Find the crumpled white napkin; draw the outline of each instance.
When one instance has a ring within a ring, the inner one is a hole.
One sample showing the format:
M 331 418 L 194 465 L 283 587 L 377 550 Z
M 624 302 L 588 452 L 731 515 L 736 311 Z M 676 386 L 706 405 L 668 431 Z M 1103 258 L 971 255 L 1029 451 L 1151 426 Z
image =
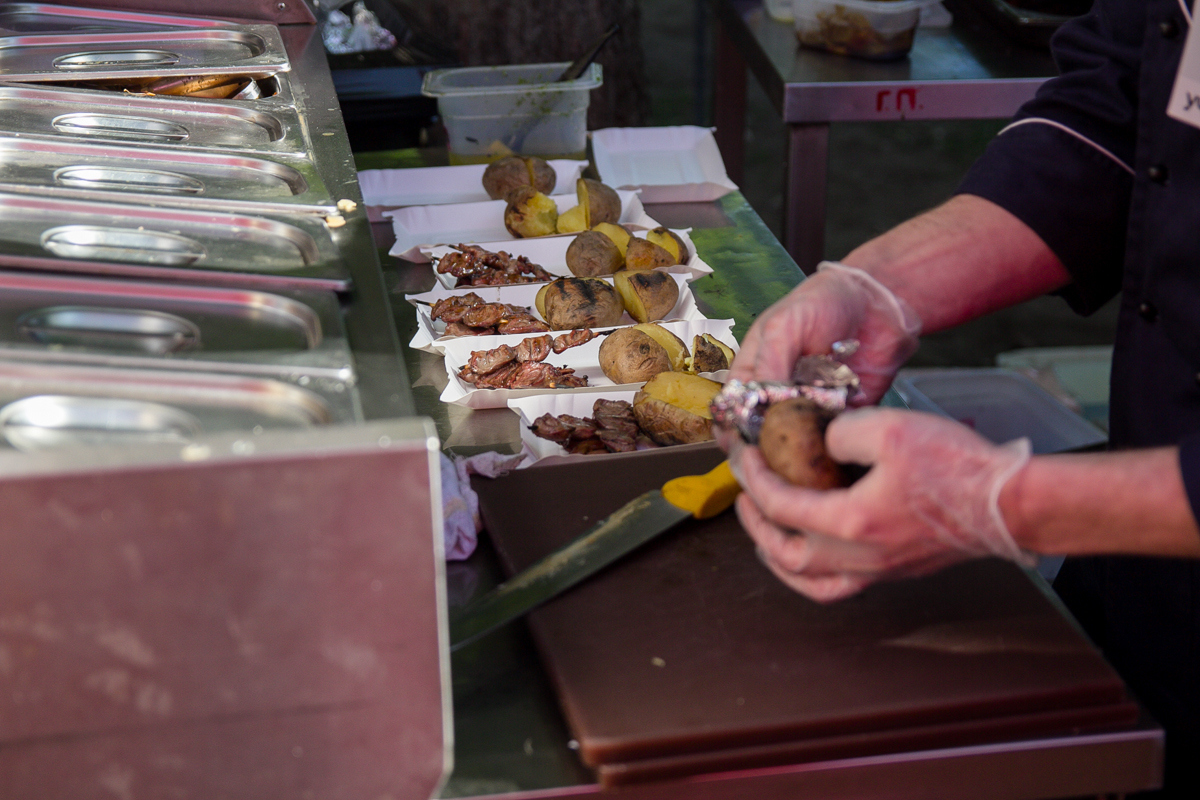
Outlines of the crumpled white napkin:
M 445 454 L 441 454 L 441 474 L 444 526 L 445 556 L 448 561 L 465 560 L 474 552 L 482 526 L 479 511 L 478 495 L 470 488 L 470 475 L 476 474 L 491 478 L 499 477 L 513 470 L 525 458 L 524 454 L 504 455 L 494 452 L 487 452 L 468 457 L 456 457 L 452 459 Z

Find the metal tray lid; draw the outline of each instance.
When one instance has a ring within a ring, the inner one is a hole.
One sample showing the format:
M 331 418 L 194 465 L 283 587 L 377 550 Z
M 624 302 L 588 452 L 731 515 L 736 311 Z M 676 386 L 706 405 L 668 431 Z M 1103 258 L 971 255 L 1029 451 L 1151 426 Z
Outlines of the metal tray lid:
M 135 784 L 140 796 L 425 798 L 435 793 L 449 767 L 452 718 L 443 605 L 442 523 L 436 434 L 430 421 L 412 419 L 254 437 L 218 436 L 184 447 L 163 445 L 0 455 L 0 496 L 9 522 L 0 527 L 2 643 L 13 668 L 0 701 L 0 738 L 6 797 L 94 796 L 97 786 Z
M 108 81 L 150 76 L 161 78 L 186 76 L 241 75 L 262 77 L 290 68 L 280 31 L 274 25 L 242 25 L 230 27 L 111 33 L 20 35 L 0 37 L 0 76 L 9 81 Z
M 304 0 L 206 0 L 199 8 L 196 3 L 178 0 L 72 0 L 69 4 L 14 3 L 4 5 L 11 6 L 27 21 L 32 22 L 36 14 L 57 17 L 59 8 L 65 15 L 81 17 L 97 16 L 96 12 L 114 11 L 108 18 L 116 22 L 129 19 L 130 15 L 121 15 L 122 11 L 154 16 L 177 15 L 185 19 L 174 21 L 178 24 L 187 25 L 187 18 L 191 18 L 191 25 L 195 25 L 195 18 L 201 16 L 214 20 L 266 22 L 278 25 L 287 24 L 315 24 L 315 18 Z

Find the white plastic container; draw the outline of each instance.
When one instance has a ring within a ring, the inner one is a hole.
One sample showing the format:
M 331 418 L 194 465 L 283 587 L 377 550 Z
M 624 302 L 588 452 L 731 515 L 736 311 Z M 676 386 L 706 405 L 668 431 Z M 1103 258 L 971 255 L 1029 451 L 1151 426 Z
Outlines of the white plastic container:
M 422 94 L 437 98 L 439 111 L 447 131 L 451 164 L 485 163 L 510 154 L 534 155 L 546 158 L 586 159 L 586 116 L 591 90 L 602 84 L 601 66 L 594 63 L 577 80 L 562 82 L 556 80 L 570 64 L 564 63 L 458 68 L 432 71 L 424 76 Z
M 874 60 L 890 60 L 905 57 L 911 49 L 914 35 L 919 22 L 922 7 L 930 4 L 930 0 L 793 0 L 793 12 L 796 35 L 802 45 L 822 49 L 839 54 Z
M 1025 376 L 1009 370 L 992 368 L 962 369 L 902 370 L 893 385 L 910 408 L 948 416 L 969 426 L 997 445 L 1021 437 L 1029 437 L 1035 455 L 1095 447 L 1107 441 L 1105 434 Z

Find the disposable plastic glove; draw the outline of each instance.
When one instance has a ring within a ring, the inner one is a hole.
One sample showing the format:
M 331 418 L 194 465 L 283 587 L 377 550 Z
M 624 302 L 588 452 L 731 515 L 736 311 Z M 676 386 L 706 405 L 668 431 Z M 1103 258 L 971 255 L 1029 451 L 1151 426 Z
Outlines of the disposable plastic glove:
M 735 470 L 745 491 L 736 504 L 741 523 L 757 544 L 762 561 L 786 584 L 817 601 L 828 602 L 856 593 L 874 581 L 925 574 L 970 557 L 993 555 L 1028 564 L 1029 560 L 1011 537 L 997 504 L 1002 487 L 1029 461 L 1030 447 L 1026 438 L 997 447 L 957 422 L 930 414 L 882 408 L 864 408 L 844 412 L 831 423 L 826 434 L 826 449 L 837 462 L 870 465 L 870 471 L 850 488 L 822 491 L 795 487 L 770 470 L 757 447 L 737 448 Z
M 789 381 L 796 361 L 803 355 L 829 353 L 833 344 L 841 340 L 856 339 L 860 347 L 846 362 L 860 377 L 863 394 L 861 404 L 873 404 L 883 396 L 899 368 L 917 349 L 920 321 L 913 309 L 864 271 L 827 260 L 819 265 L 818 272 L 764 312 L 751 327 L 732 366 L 730 377 L 744 381 Z

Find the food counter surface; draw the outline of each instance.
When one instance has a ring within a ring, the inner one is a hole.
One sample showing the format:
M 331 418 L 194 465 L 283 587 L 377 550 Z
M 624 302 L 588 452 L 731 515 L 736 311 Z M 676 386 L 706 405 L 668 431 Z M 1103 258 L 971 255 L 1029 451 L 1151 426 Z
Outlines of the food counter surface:
M 801 765 L 748 768 L 735 762 L 723 774 L 622 786 L 622 792 L 638 797 L 759 797 L 820 796 L 881 797 L 970 794 L 977 797 L 1052 797 L 1127 790 L 1156 785 L 1162 734 L 1152 723 L 1125 723 L 1092 734 L 1026 739 L 1016 732 L 1011 741 L 960 747 L 897 748 L 909 751 L 854 758 L 826 757 Z M 517 623 L 452 654 L 455 721 L 455 768 L 441 796 L 567 797 L 602 792 L 593 772 L 582 763 L 554 690 L 525 625 Z M 692 284 L 699 306 L 709 317 L 733 317 L 739 342 L 755 317 L 802 279 L 802 274 L 739 192 L 714 202 L 649 206 L 648 213 L 669 228 L 689 228 L 699 254 L 715 271 Z M 417 413 L 433 417 L 446 450 L 463 455 L 491 449 L 509 453 L 520 450 L 517 416 L 507 409 L 473 410 L 442 404 L 437 398 L 448 379 L 440 357 L 410 349 L 405 352 Z M 475 557 L 447 565 L 450 612 L 503 579 L 500 561 L 515 567 L 530 554 L 513 556 L 513 540 L 505 536 L 501 559 L 485 537 Z M 428 290 L 435 283 L 431 268 L 385 257 L 382 262 L 402 342 L 415 332 L 415 315 L 401 295 Z M 395 154 L 392 164 L 374 154 L 359 159 L 359 167 L 414 166 L 413 152 Z M 376 241 L 385 251 L 390 242 L 390 224 L 375 224 Z M 511 516 L 511 510 L 490 491 L 497 517 Z M 1014 569 L 1007 578 L 1023 585 L 1024 579 Z M 549 625 L 539 618 L 536 630 Z

